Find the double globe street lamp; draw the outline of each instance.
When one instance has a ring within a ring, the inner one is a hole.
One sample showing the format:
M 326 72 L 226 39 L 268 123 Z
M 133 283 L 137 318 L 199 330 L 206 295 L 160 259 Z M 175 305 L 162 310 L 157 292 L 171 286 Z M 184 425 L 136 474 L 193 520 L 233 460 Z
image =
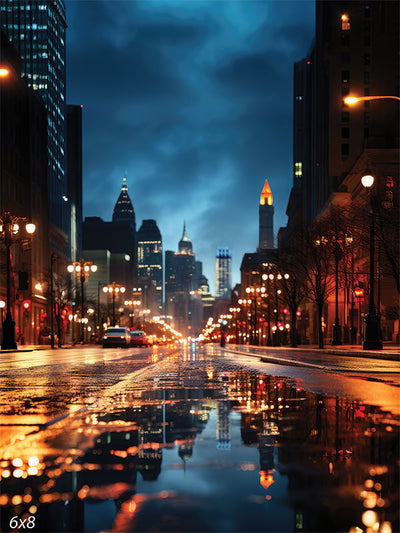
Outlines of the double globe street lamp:
M 5 212 L 0 217 L 0 239 L 4 244 L 6 248 L 6 317 L 3 323 L 3 329 L 2 350 L 12 349 L 13 350 L 17 349 L 15 337 L 15 321 L 13 321 L 11 311 L 11 270 L 12 266 L 11 255 L 11 245 L 16 242 L 21 242 L 28 239 L 36 230 L 36 226 L 25 217 L 18 217 L 12 216 L 10 212 Z M 20 227 L 20 223 L 24 223 L 25 236 Z
M 115 303 L 116 295 L 125 293 L 126 288 L 120 285 L 115 282 L 112 282 L 112 283 L 104 287 L 103 288 L 103 292 L 108 293 L 111 295 L 112 299 L 112 326 L 116 326 L 115 313 Z
M 67 266 L 68 272 L 72 273 L 75 271 L 80 280 L 81 292 L 81 337 L 80 342 L 84 345 L 84 329 L 85 325 L 84 318 L 84 284 L 86 280 L 89 276 L 90 272 L 97 272 L 97 265 L 92 263 L 94 262 L 86 261 L 82 258 L 78 261 L 76 261 Z

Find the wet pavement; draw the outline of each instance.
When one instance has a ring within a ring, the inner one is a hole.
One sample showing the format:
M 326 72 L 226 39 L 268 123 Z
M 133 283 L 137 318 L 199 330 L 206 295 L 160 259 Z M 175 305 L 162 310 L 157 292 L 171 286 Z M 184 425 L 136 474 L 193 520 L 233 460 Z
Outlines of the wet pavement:
M 262 361 L 257 350 L 244 355 L 212 346 L 185 345 L 180 347 L 156 347 L 152 349 L 106 350 L 97 347 L 0 355 L 1 403 L 0 427 L 1 531 L 92 532 L 108 531 L 131 532 L 223 532 L 362 531 L 388 533 L 399 530 L 398 503 L 399 430 L 400 412 L 399 406 L 398 365 L 389 362 L 382 367 L 354 359 L 348 360 L 303 360 L 315 366 L 288 366 L 274 360 Z

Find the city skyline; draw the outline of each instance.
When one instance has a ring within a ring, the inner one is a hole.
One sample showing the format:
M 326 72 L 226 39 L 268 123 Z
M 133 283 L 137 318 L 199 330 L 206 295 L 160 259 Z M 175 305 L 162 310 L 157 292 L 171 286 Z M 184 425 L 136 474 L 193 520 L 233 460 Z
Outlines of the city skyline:
M 232 252 L 232 284 L 240 281 L 240 263 L 244 253 L 256 250 L 258 241 L 258 213 L 259 197 L 266 177 L 274 194 L 275 216 L 275 238 L 279 227 L 286 224 L 285 212 L 292 180 L 292 75 L 294 62 L 306 54 L 314 33 L 314 2 L 220 2 L 162 2 L 66 2 L 68 29 L 67 37 L 68 102 L 83 105 L 83 181 L 84 217 L 102 215 L 105 220 L 111 217 L 113 203 L 124 174 L 139 224 L 143 219 L 155 219 L 161 231 L 165 250 L 175 250 L 185 220 L 197 258 L 202 261 L 211 288 L 215 286 L 215 253 L 219 247 L 229 247 Z M 90 42 L 84 39 L 90 25 L 93 35 Z M 117 30 L 110 33 L 110 25 Z

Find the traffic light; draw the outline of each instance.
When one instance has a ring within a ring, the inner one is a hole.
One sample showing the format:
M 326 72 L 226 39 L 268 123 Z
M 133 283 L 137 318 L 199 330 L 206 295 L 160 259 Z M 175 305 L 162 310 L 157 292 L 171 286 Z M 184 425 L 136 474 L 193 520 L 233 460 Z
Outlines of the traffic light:
M 28 272 L 23 271 L 19 271 L 18 282 L 18 290 L 25 291 L 23 290 L 28 290 L 29 286 L 29 277 Z
M 31 308 L 31 300 L 24 300 L 22 304 L 22 306 L 24 310 L 24 311 L 29 312 Z

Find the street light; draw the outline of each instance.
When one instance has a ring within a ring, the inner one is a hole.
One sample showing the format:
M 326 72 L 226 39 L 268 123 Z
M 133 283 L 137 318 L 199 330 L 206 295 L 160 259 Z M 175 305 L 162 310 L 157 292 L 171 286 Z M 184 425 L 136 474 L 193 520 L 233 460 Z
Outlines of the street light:
M 84 345 L 84 329 L 85 325 L 84 320 L 84 283 L 91 272 L 97 272 L 97 265 L 92 263 L 94 262 L 86 261 L 82 258 L 78 261 L 74 262 L 67 266 L 67 270 L 71 273 L 75 271 L 80 278 L 81 290 L 81 337 L 80 342 Z
M 400 100 L 400 97 L 396 96 L 365 96 L 357 97 L 353 96 L 349 96 L 345 98 L 344 99 L 344 103 L 348 105 L 353 105 L 358 103 L 362 101 L 378 100 L 385 99 L 389 99 Z
M 366 350 L 371 349 L 380 350 L 382 349 L 382 345 L 380 329 L 380 316 L 376 314 L 376 309 L 374 301 L 374 277 L 375 279 L 374 264 L 375 238 L 374 227 L 374 203 L 371 191 L 375 181 L 374 177 L 370 172 L 366 172 L 361 179 L 362 186 L 368 191 L 370 202 L 370 256 L 369 272 L 370 282 L 368 314 L 364 316 L 365 323 L 365 336 L 363 344 L 363 349 Z
M 129 315 L 130 319 L 130 326 L 132 329 L 133 325 L 133 318 L 135 315 L 134 311 L 136 307 L 141 305 L 141 301 L 139 300 L 125 300 L 124 305 L 130 308 L 130 311 Z
M 12 318 L 11 311 L 11 247 L 14 242 L 25 240 L 35 232 L 36 226 L 24 217 L 13 217 L 10 212 L 5 212 L 0 217 L 0 238 L 4 243 L 6 247 L 6 317 L 3 326 L 3 337 L 1 349 L 17 349 L 15 338 L 15 323 Z M 20 223 L 25 221 L 25 231 L 28 235 L 24 237 L 20 233 Z
M 110 293 L 112 297 L 112 325 L 115 326 L 115 302 L 116 294 L 122 293 L 122 294 L 126 291 L 125 287 L 121 286 L 115 282 L 112 282 L 112 283 L 104 287 L 103 288 L 103 292 L 108 293 Z

